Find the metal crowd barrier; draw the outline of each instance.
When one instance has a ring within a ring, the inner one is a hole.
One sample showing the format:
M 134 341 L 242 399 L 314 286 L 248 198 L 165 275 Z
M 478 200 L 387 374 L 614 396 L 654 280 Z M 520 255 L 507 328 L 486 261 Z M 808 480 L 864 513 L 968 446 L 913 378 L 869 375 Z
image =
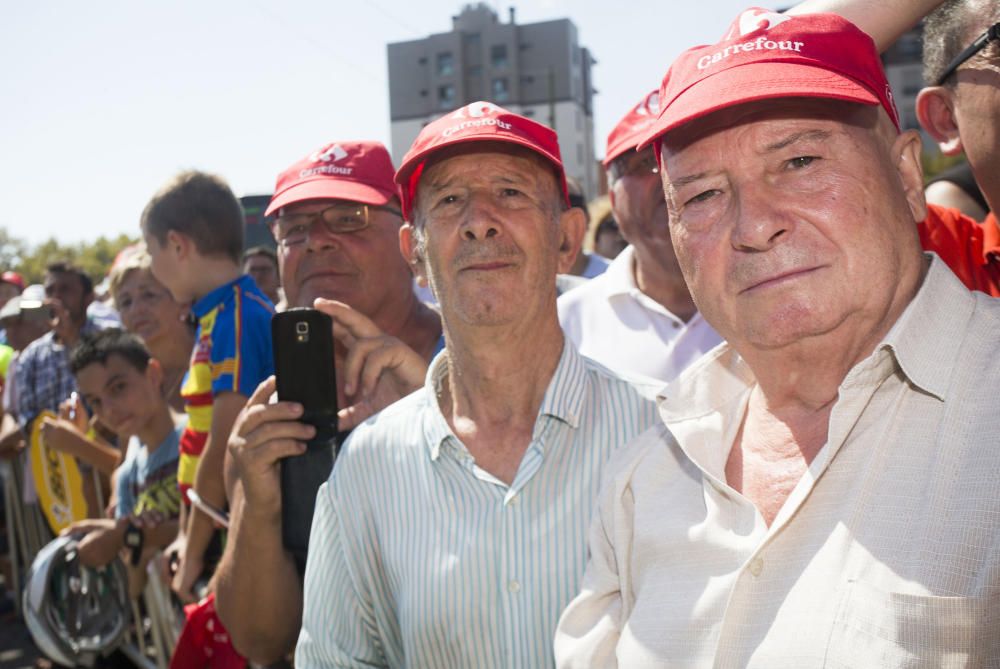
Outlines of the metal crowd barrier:
M 27 451 L 23 451 L 14 458 L 0 461 L 0 475 L 3 479 L 5 518 L 8 537 L 8 558 L 10 563 L 13 581 L 11 585 L 14 593 L 16 615 L 21 616 L 21 578 L 40 549 L 53 538 L 43 514 L 38 503 L 24 503 L 24 474 L 27 461 Z
M 168 585 L 162 579 L 160 564 L 163 558 L 162 553 L 158 552 L 146 565 L 146 584 L 140 598 L 132 600 L 132 627 L 120 649 L 140 669 L 167 669 L 183 623 L 183 614 L 179 609 L 174 607 Z

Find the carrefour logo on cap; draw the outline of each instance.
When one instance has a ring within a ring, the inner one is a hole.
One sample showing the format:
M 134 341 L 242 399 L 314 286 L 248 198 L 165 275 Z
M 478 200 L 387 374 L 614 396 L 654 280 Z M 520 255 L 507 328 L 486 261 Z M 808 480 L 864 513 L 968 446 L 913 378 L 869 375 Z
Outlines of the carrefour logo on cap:
M 638 104 L 634 110 L 634 113 L 639 116 L 655 117 L 659 115 L 660 108 L 659 101 L 659 91 L 654 91 L 644 100 Z
M 335 163 L 347 157 L 348 153 L 338 144 L 334 144 L 321 151 L 317 151 L 310 155 L 309 159 L 313 162 Z M 306 168 L 300 171 L 299 177 L 304 178 L 319 174 L 351 175 L 354 168 L 328 164 L 310 168 Z
M 348 156 L 347 152 L 338 144 L 334 144 L 326 148 L 326 150 L 322 152 L 317 151 L 310 155 L 310 159 L 314 162 L 336 162 Z
M 789 40 L 774 41 L 765 36 L 759 36 L 754 40 L 730 45 L 719 51 L 699 58 L 697 62 L 698 69 L 705 69 L 738 53 L 760 50 L 774 50 L 800 52 L 804 42 Z M 786 21 L 791 20 L 791 17 L 763 10 L 749 10 L 741 14 L 738 23 L 740 37 L 762 30 L 766 31 Z M 725 39 L 729 40 L 736 38 L 732 29 Z
M 446 138 L 465 129 L 486 126 L 495 126 L 504 130 L 512 130 L 511 124 L 495 118 L 487 117 L 488 113 L 492 115 L 503 113 L 503 109 L 489 102 L 477 102 L 468 105 L 451 114 L 448 118 L 461 119 L 468 119 L 444 129 L 440 135 Z

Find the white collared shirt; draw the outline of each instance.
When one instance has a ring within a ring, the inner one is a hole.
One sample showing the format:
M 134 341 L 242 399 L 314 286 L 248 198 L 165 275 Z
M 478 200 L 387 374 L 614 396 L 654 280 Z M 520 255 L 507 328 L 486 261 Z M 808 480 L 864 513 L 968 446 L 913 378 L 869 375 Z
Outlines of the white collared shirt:
M 561 618 L 555 648 L 559 667 L 740 667 L 806 669 L 814 667 L 1000 667 L 1000 301 L 965 289 L 936 256 L 919 293 L 874 352 L 848 372 L 830 418 L 828 440 L 769 527 L 752 503 L 726 483 L 725 465 L 755 382 L 751 369 L 726 345 L 693 366 L 659 401 L 662 423 L 615 456 L 590 536 L 591 556 L 582 590 Z
M 473 457 L 452 431 L 438 405 L 437 394 L 448 370 L 447 351 L 438 355 L 429 368 L 425 387 L 391 406 L 357 428 L 345 444 L 328 482 L 318 492 L 305 576 L 303 625 L 296 652 L 295 667 L 431 667 L 435 668 L 552 667 L 552 640 L 559 614 L 579 588 L 587 556 L 586 537 L 604 467 L 613 452 L 656 422 L 655 385 L 634 386 L 580 355 L 567 341 L 536 418 L 532 440 L 510 486 L 476 465 Z
M 559 297 L 558 308 L 560 323 L 567 337 L 576 344 L 581 353 L 616 371 L 652 378 L 666 383 L 673 380 L 689 365 L 723 340 L 698 312 L 686 323 L 639 289 L 634 278 L 634 248 L 629 246 L 613 260 L 604 273 Z

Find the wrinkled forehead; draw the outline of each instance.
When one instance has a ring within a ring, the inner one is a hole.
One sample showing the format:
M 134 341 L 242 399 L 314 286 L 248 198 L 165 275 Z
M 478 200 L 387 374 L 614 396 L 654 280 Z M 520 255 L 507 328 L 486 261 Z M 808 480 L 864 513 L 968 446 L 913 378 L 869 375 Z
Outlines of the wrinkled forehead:
M 553 187 L 558 191 L 558 185 L 555 166 L 539 154 L 527 148 L 507 142 L 479 141 L 452 145 L 434 153 L 428 158 L 417 185 L 417 194 L 427 186 L 438 186 L 443 178 L 458 167 L 464 168 L 471 160 L 456 160 L 467 156 L 480 163 L 477 173 L 509 166 L 511 172 L 524 174 L 527 169 L 531 175 L 549 174 L 552 178 Z
M 714 112 L 672 130 L 662 137 L 658 147 L 666 172 L 676 159 L 697 160 L 699 151 L 706 149 L 704 140 L 720 136 L 746 135 L 750 133 L 759 141 L 769 144 L 780 141 L 778 137 L 784 135 L 792 136 L 811 128 L 835 133 L 843 131 L 870 133 L 873 142 L 879 132 L 894 137 L 897 133 L 888 115 L 877 106 L 824 98 L 783 98 L 745 103 Z

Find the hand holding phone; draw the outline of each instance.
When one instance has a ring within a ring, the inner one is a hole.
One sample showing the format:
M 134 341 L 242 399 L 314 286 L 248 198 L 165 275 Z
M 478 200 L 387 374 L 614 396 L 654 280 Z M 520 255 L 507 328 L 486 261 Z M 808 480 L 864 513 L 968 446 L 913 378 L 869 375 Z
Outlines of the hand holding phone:
M 306 451 L 301 455 L 284 458 L 281 462 L 282 520 L 282 537 L 285 548 L 291 552 L 301 573 L 304 567 L 317 491 L 329 476 L 339 444 L 337 436 L 337 391 L 334 363 L 332 322 L 329 316 L 316 310 L 296 308 L 276 314 L 272 319 L 272 331 L 277 394 L 280 401 L 295 401 L 303 406 L 301 421 L 316 427 L 316 436 L 308 442 Z

